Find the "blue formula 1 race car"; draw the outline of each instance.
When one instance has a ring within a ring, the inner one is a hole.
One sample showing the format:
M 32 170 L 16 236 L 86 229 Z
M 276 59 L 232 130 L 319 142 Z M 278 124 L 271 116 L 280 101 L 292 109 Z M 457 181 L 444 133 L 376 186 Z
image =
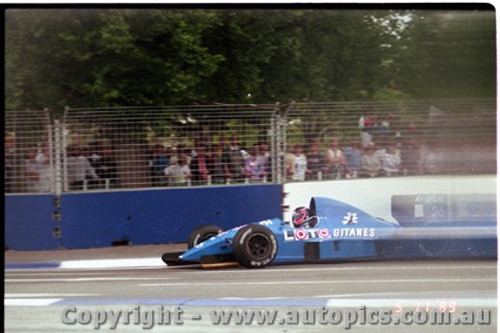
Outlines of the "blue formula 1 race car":
M 239 264 L 249 268 L 260 268 L 273 264 L 325 262 L 361 259 L 376 259 L 422 257 L 443 257 L 449 252 L 453 255 L 472 257 L 496 257 L 496 218 L 481 224 L 464 224 L 451 228 L 445 228 L 437 222 L 430 228 L 426 223 L 419 227 L 403 227 L 400 223 L 390 222 L 375 217 L 355 207 L 333 199 L 315 197 L 311 199 L 309 207 L 300 207 L 294 210 L 291 223 L 278 219 L 271 219 L 244 225 L 225 231 L 214 225 L 205 225 L 198 228 L 190 235 L 188 242 L 188 251 L 181 253 L 166 253 L 161 257 L 168 266 L 179 265 L 200 264 L 204 267 L 221 267 Z

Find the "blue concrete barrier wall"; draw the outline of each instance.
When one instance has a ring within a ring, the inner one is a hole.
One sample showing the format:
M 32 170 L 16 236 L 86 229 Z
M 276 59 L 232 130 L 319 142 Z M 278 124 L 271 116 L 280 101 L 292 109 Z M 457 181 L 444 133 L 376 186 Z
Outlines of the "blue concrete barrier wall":
M 57 249 L 59 246 L 59 242 L 53 235 L 53 231 L 57 226 L 56 222 L 52 219 L 52 215 L 54 208 L 52 201 L 53 195 L 6 195 L 4 199 L 5 205 L 5 246 L 10 249 L 19 250 L 46 250 Z
M 62 247 L 71 249 L 113 246 L 113 244 L 129 242 L 134 245 L 138 245 L 185 242 L 193 229 L 202 224 L 213 223 L 227 229 L 246 223 L 274 217 L 281 217 L 282 185 L 264 185 L 208 187 L 173 189 L 160 189 L 112 192 L 79 193 L 63 194 L 61 202 L 62 221 L 61 226 L 62 233 L 61 242 Z M 19 197 L 7 195 L 6 204 L 10 212 L 6 219 L 6 244 L 9 248 L 17 250 L 29 250 L 52 249 L 58 246 L 52 234 L 51 226 L 55 227 L 55 222 L 50 219 L 53 209 L 50 196 L 44 200 L 38 195 Z M 22 212 L 22 207 L 29 207 L 31 200 L 36 201 L 41 200 L 44 204 L 43 208 L 37 213 Z M 25 230 L 32 231 L 26 236 L 22 235 Z M 41 226 L 43 231 L 33 231 Z M 40 217 L 43 221 L 40 226 Z

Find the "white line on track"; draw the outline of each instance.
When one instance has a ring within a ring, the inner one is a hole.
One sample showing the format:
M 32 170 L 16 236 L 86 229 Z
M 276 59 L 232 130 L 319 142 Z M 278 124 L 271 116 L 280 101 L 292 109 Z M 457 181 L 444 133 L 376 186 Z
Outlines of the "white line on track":
M 392 279 L 370 280 L 327 280 L 307 281 L 307 283 L 311 285 L 320 284 L 352 284 L 361 283 L 366 284 L 389 283 L 462 283 L 485 282 L 496 282 L 496 279 L 480 278 L 474 278 L 472 279 Z M 303 285 L 305 281 L 301 280 L 302 281 L 273 281 L 251 282 L 197 282 L 195 286 L 217 286 L 238 285 L 242 285 L 246 286 L 255 285 Z M 163 286 L 192 286 L 193 282 L 185 283 L 171 282 L 173 283 L 155 283 L 140 284 L 138 285 L 148 287 Z
M 6 293 L 3 298 L 30 298 L 61 297 L 69 297 L 88 296 L 99 296 L 100 294 L 91 293 L 85 294 L 87 293 Z
M 4 306 L 46 306 L 62 300 L 61 298 L 49 298 L 33 299 L 16 298 L 12 299 L 4 299 Z
M 89 260 L 83 260 L 65 261 L 61 262 L 60 268 L 64 269 L 85 268 L 99 268 L 122 267 L 135 267 L 140 266 L 144 267 L 155 266 L 163 266 L 165 265 L 162 260 L 158 257 L 154 257 L 152 258 L 144 258 L 134 259 L 130 258 L 126 259 L 111 259 Z
M 56 278 L 50 279 L 44 278 L 40 279 L 36 278 L 30 279 L 5 279 L 4 282 L 7 283 L 23 283 L 44 282 L 91 282 L 114 281 L 124 281 L 157 280 L 167 280 L 172 278 L 164 277 L 160 277 L 156 278 L 152 277 L 96 277 L 92 278 Z
M 109 272 L 100 270 L 98 271 L 77 271 L 79 272 L 71 271 L 41 271 L 43 272 L 35 271 L 24 272 L 19 271 L 13 272 L 6 272 L 5 277 L 40 277 L 53 276 L 55 277 L 74 276 L 77 274 L 79 276 L 112 276 L 116 275 L 120 273 L 120 272 L 113 271 Z
M 37 267 L 7 268 L 8 271 L 33 270 L 47 270 L 70 269 L 101 269 L 132 268 L 138 268 L 165 267 L 164 262 L 158 257 L 151 257 L 149 258 L 134 258 L 112 259 L 81 260 L 69 260 L 60 262 L 59 266 L 51 267 L 38 267 L 41 264 L 36 262 L 16 263 L 17 264 L 26 266 L 33 265 Z
M 386 298 L 411 299 L 413 298 L 408 295 L 415 295 L 415 292 L 409 291 L 399 292 L 389 292 L 386 291 L 382 292 L 366 292 L 360 293 L 338 294 L 325 294 L 313 296 L 315 298 L 358 298 L 378 298 L 382 297 Z M 438 293 L 434 292 L 429 293 L 430 297 L 435 298 L 438 296 L 443 299 L 448 299 L 451 297 L 449 292 L 447 293 Z M 474 291 L 466 292 L 460 291 L 460 298 L 467 298 L 467 293 L 472 297 L 477 297 L 478 292 Z M 483 291 L 484 298 L 496 297 L 496 290 L 489 290 L 487 291 Z M 422 297 L 422 293 L 420 293 L 420 297 Z
M 90 260 L 78 260 L 62 261 L 58 268 L 11 268 L 4 270 L 7 272 L 34 272 L 48 272 L 69 270 L 78 270 L 87 269 L 91 270 L 98 269 L 117 270 L 128 269 L 148 269 L 171 270 L 182 270 L 183 266 L 166 266 L 160 258 L 154 257 L 149 258 L 108 259 Z M 261 272 L 269 272 L 280 271 L 284 272 L 295 271 L 308 271 L 312 269 L 319 271 L 344 271 L 367 270 L 412 270 L 425 269 L 429 270 L 434 269 L 496 269 L 496 261 L 489 265 L 482 264 L 478 265 L 452 265 L 447 267 L 435 262 L 427 263 L 418 262 L 412 265 L 403 264 L 398 262 L 393 265 L 381 266 L 364 263 L 358 263 L 354 267 L 352 263 L 347 263 L 351 266 L 344 267 L 345 263 L 332 264 L 340 266 L 330 267 L 318 267 L 318 265 L 303 267 L 283 268 L 279 266 L 272 266 L 265 270 L 258 270 Z M 230 271 L 225 268 L 224 270 L 210 270 L 212 271 L 203 270 L 203 272 L 218 273 Z M 230 269 L 235 272 L 242 271 L 242 269 Z
M 317 296 L 317 298 L 327 299 L 326 306 L 331 307 L 342 307 L 342 308 L 366 306 L 367 307 L 386 307 L 393 308 L 397 306 L 400 307 L 418 309 L 428 309 L 437 307 L 444 302 L 449 306 L 452 302 L 458 307 L 464 308 L 483 307 L 492 307 L 496 308 L 497 302 L 496 298 L 492 297 L 443 297 L 439 298 L 433 297 L 426 298 L 412 297 L 390 297 L 385 293 L 381 293 L 382 298 L 380 297 L 375 298 L 371 297 L 367 297 L 367 294 L 356 294 L 363 297 L 353 298 L 347 298 L 341 295 L 333 296 Z M 285 297 L 247 298 L 220 298 L 220 300 L 235 301 L 262 300 L 264 301 L 289 299 Z
M 424 311 L 427 307 L 431 308 L 436 307 L 445 299 L 417 299 L 413 298 L 399 299 L 369 299 L 365 298 L 357 299 L 347 299 L 329 299 L 325 306 L 332 307 L 339 307 L 343 308 L 364 306 L 369 307 L 384 307 L 393 308 L 397 306 L 406 308 L 411 307 L 414 309 L 418 308 Z M 452 298 L 454 303 L 461 308 L 485 307 L 492 307 L 496 308 L 496 298 Z
M 325 299 L 325 306 L 332 308 L 357 308 L 361 307 L 376 308 L 396 308 L 419 309 L 427 311 L 430 309 L 435 309 L 444 303 L 448 306 L 452 305 L 460 308 L 491 308 L 496 309 L 497 303 L 497 299 L 492 297 L 452 297 L 430 298 L 417 298 L 413 297 L 401 298 L 391 298 L 387 297 L 381 298 L 349 298 L 321 297 Z M 19 298 L 8 298 L 4 299 L 4 306 L 48 306 L 65 299 L 62 298 L 28 298 L 23 297 Z M 268 297 L 266 298 L 217 298 L 212 300 L 227 301 L 249 301 L 254 302 L 259 301 L 287 300 L 287 297 Z
M 470 265 L 457 265 L 449 266 L 439 265 L 423 266 L 419 265 L 407 266 L 364 266 L 364 265 L 348 267 L 319 267 L 318 265 L 310 266 L 306 268 L 302 267 L 292 268 L 285 268 L 274 266 L 264 269 L 255 270 L 241 269 L 204 270 L 196 271 L 190 270 L 188 274 L 227 274 L 228 272 L 249 274 L 250 272 L 263 273 L 269 273 L 273 274 L 277 272 L 300 272 L 339 271 L 382 271 L 395 270 L 399 271 L 412 270 L 469 270 L 486 269 L 497 270 L 496 263 L 493 265 L 482 265 L 478 266 Z

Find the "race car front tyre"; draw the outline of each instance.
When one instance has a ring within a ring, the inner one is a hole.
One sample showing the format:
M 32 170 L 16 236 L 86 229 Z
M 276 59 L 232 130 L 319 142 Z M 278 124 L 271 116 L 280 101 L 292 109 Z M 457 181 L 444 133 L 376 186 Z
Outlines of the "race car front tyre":
M 275 259 L 278 249 L 278 244 L 275 236 L 267 227 L 256 224 L 250 224 L 240 229 L 236 234 L 233 240 L 233 250 L 235 258 L 240 264 L 248 268 L 262 268 L 270 264 Z
M 187 246 L 188 244 L 188 249 L 190 249 L 199 244 L 215 236 L 224 231 L 223 229 L 215 225 L 209 224 L 205 225 L 203 225 L 195 229 L 189 236 Z

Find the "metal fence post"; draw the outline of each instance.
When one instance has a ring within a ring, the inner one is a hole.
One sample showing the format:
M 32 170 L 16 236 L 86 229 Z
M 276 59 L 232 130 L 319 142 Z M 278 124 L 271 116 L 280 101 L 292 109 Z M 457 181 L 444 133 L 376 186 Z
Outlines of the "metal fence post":
M 65 192 L 69 191 L 69 187 L 67 179 L 68 179 L 67 160 L 68 158 L 66 149 L 67 145 L 67 139 L 68 139 L 66 135 L 67 131 L 67 125 L 66 120 L 67 114 L 69 110 L 69 107 L 65 107 L 63 119 L 61 126 L 60 137 L 60 143 L 61 159 L 63 162 L 61 166 L 61 174 L 60 172 L 61 180 L 61 191 Z
M 278 116 L 278 108 L 271 114 L 271 118 L 270 141 L 271 139 L 270 146 L 270 159 L 271 165 L 272 183 L 278 183 L 278 172 L 277 174 L 278 166 L 278 149 L 277 145 L 278 135 L 279 135 L 277 126 Z
M 46 126 L 47 143 L 48 147 L 47 146 L 48 157 L 47 155 L 49 166 L 50 178 L 49 193 L 55 193 L 56 188 L 55 181 L 57 174 L 55 168 L 55 160 L 57 155 L 54 150 L 55 148 L 54 140 L 55 128 L 50 121 Z M 44 111 L 48 116 L 50 112 L 45 108 Z
M 277 182 L 279 184 L 283 184 L 286 180 L 286 173 L 284 161 L 285 153 L 285 149 L 286 131 L 283 125 L 284 117 L 280 114 L 278 114 L 277 119 L 277 159 L 277 170 L 276 168 Z
M 57 239 L 59 248 L 62 248 L 62 194 L 63 190 L 62 183 L 63 176 L 62 171 L 62 159 L 63 157 L 62 152 L 63 148 L 61 136 L 63 132 L 59 120 L 55 119 L 54 121 L 49 123 L 48 128 L 49 160 L 52 174 L 51 191 L 54 195 L 53 202 L 54 210 L 52 214 L 52 218 L 56 224 L 53 230 L 53 237 Z
M 60 120 L 55 120 L 54 123 L 54 162 L 55 167 L 54 178 L 54 191 L 56 195 L 60 196 L 63 191 L 63 180 L 64 178 L 62 164 L 62 160 L 64 155 L 63 134 L 63 125 L 58 121 Z
M 287 133 L 288 129 L 288 119 L 290 111 L 294 108 L 295 103 L 293 100 L 287 107 L 283 114 L 280 118 L 280 132 L 281 136 L 280 155 L 280 160 L 281 166 L 280 171 L 283 183 L 285 183 L 287 179 L 286 160 L 287 153 L 289 146 L 287 141 L 288 141 Z
M 286 120 L 281 114 L 279 107 L 279 103 L 277 102 L 275 111 L 272 117 L 272 148 L 271 146 L 273 182 L 279 184 L 283 184 L 286 179 L 285 167 L 284 162 L 285 151 L 286 131 Z

